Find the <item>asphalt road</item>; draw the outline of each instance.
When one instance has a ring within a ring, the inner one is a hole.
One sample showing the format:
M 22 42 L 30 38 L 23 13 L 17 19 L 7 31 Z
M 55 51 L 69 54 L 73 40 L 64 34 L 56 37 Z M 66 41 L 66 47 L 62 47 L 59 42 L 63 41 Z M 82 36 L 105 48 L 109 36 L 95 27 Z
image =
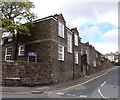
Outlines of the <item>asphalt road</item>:
M 62 90 L 53 91 L 49 91 L 44 93 L 30 94 L 3 94 L 3 98 L 104 98 L 102 99 L 107 98 L 118 98 L 118 92 L 120 88 L 118 83 L 118 77 L 120 76 L 118 76 L 120 72 L 120 67 L 113 67 L 115 68 L 111 71 L 105 74 L 100 76 L 101 77 L 96 77 L 90 81 L 86 82 L 83 84 L 74 85 L 74 86 L 62 89 Z M 109 99 L 112 100 L 114 99 Z

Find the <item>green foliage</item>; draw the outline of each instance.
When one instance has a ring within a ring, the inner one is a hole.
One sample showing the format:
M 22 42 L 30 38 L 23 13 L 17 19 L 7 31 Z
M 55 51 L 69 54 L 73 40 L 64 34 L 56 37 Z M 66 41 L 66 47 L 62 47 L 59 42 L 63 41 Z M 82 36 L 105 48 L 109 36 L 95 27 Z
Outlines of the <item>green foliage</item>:
M 29 2 L 24 2 L 27 0 L 14 0 L 14 2 L 0 2 L 0 7 L 2 12 L 2 16 L 0 16 L 0 23 L 2 23 L 2 33 L 5 32 L 9 32 L 13 35 L 17 34 L 16 33 L 17 30 L 17 33 L 26 35 L 27 33 L 29 36 L 29 28 L 33 26 L 33 23 L 32 22 L 34 18 L 35 20 L 36 16 L 35 14 L 31 12 L 31 9 L 35 7 L 32 2 L 28 1 Z

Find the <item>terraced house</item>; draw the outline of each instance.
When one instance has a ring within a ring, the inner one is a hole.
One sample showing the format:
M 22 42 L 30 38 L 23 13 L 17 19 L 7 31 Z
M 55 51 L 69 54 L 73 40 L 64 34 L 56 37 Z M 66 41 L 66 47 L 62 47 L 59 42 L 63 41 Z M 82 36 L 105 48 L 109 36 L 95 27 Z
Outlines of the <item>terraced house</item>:
M 66 22 L 62 14 L 56 15 L 58 14 L 51 16 L 50 16 L 34 21 L 34 27 L 30 29 L 30 36 L 26 35 L 22 35 L 18 34 L 16 39 L 17 43 L 17 49 L 15 57 L 13 57 L 13 41 L 12 36 L 4 37 L 3 36 L 2 47 L 2 62 L 3 85 L 22 85 L 20 86 L 25 85 L 32 86 L 44 84 L 50 84 L 68 81 L 74 79 L 79 78 L 82 76 L 92 74 L 107 68 L 110 66 L 112 66 L 110 62 L 102 56 L 102 54 L 97 51 L 96 51 L 94 47 L 88 43 L 81 43 L 81 38 L 79 37 L 79 33 L 77 29 L 78 28 L 74 28 L 70 29 L 66 26 Z M 17 58 L 14 61 L 13 58 Z
M 62 14 L 56 15 L 58 14 L 41 19 L 34 21 L 34 25 L 35 25 L 30 31 L 31 35 L 29 36 L 18 35 L 17 37 L 18 43 L 17 56 L 16 54 L 17 61 L 12 61 L 12 37 L 7 37 L 3 38 L 3 84 L 11 84 L 14 82 L 13 81 L 18 83 L 15 84 L 24 85 L 36 85 L 45 84 L 56 83 L 70 80 L 72 79 L 81 77 L 82 74 L 81 69 L 81 42 L 81 38 L 79 37 L 79 33 L 77 29 L 78 28 L 69 29 L 66 25 L 66 23 Z
M 89 44 L 89 42 L 85 43 L 81 43 L 81 64 L 83 75 L 87 75 L 97 73 L 95 72 L 101 71 L 112 66 L 112 65 L 108 59 L 107 59 L 100 53 L 96 50 L 95 49 L 92 45 Z

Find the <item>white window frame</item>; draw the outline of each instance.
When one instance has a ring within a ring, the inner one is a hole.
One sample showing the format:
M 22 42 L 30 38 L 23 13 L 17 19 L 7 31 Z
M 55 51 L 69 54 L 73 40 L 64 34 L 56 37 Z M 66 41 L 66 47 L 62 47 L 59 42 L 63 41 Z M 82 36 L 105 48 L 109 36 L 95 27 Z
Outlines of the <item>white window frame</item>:
M 88 54 L 87 57 L 87 63 L 90 64 L 90 60 Z
M 101 62 L 99 62 L 99 65 L 101 65 Z
M 77 64 L 78 64 L 78 52 L 74 52 L 74 63 Z
M 59 21 L 58 22 L 58 35 L 63 38 L 64 38 L 64 24 Z
M 8 42 L 11 42 L 12 40 L 12 38 L 10 38 L 9 37 Z
M 58 45 L 58 60 L 63 61 L 64 61 L 64 46 L 60 45 Z
M 89 54 L 89 51 L 90 50 L 86 49 L 86 54 L 90 55 Z
M 4 42 L 1 38 L 1 45 L 5 44 L 4 43 Z
M 93 66 L 96 67 L 96 61 L 93 61 Z
M 74 34 L 74 45 L 78 46 L 78 35 L 76 34 Z
M 12 57 L 12 47 L 8 47 L 6 48 L 5 57 L 5 62 L 7 60 L 11 60 L 11 58 L 9 59 L 6 58 L 8 57 Z M 8 49 L 11 49 L 11 54 L 6 54 L 8 53 Z
M 98 53 L 96 53 L 96 57 L 98 57 Z
M 67 46 L 67 51 L 70 53 L 72 53 L 72 34 L 69 34 L 68 32 L 67 37 L 67 44 L 68 48 Z
M 87 47 L 86 51 L 87 57 L 87 63 L 90 64 L 89 52 L 89 48 Z
M 19 48 L 18 55 L 20 56 L 24 56 L 25 48 L 25 45 L 20 45 Z M 23 47 L 24 49 L 20 49 Z
M 83 50 L 81 48 L 81 55 L 83 55 Z

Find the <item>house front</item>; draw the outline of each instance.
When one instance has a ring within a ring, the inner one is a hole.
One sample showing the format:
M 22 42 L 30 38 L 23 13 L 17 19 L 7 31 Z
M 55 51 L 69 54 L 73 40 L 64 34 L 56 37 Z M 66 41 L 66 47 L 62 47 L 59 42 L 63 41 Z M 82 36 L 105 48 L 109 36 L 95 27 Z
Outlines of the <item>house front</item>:
M 64 18 L 62 14 L 56 15 L 50 16 L 34 21 L 34 27 L 30 29 L 30 36 L 17 34 L 17 54 L 15 55 L 17 59 L 15 60 L 12 59 L 13 46 L 13 42 L 12 37 L 7 37 L 3 38 L 3 44 L 2 51 L 3 69 L 4 70 L 3 77 L 3 84 L 11 84 L 9 83 L 13 81 L 13 79 L 16 81 L 21 85 L 37 85 L 44 84 L 57 83 L 66 81 L 77 78 L 80 78 L 82 74 L 81 71 L 81 44 L 78 31 L 77 28 L 69 29 L 66 25 L 65 19 Z

